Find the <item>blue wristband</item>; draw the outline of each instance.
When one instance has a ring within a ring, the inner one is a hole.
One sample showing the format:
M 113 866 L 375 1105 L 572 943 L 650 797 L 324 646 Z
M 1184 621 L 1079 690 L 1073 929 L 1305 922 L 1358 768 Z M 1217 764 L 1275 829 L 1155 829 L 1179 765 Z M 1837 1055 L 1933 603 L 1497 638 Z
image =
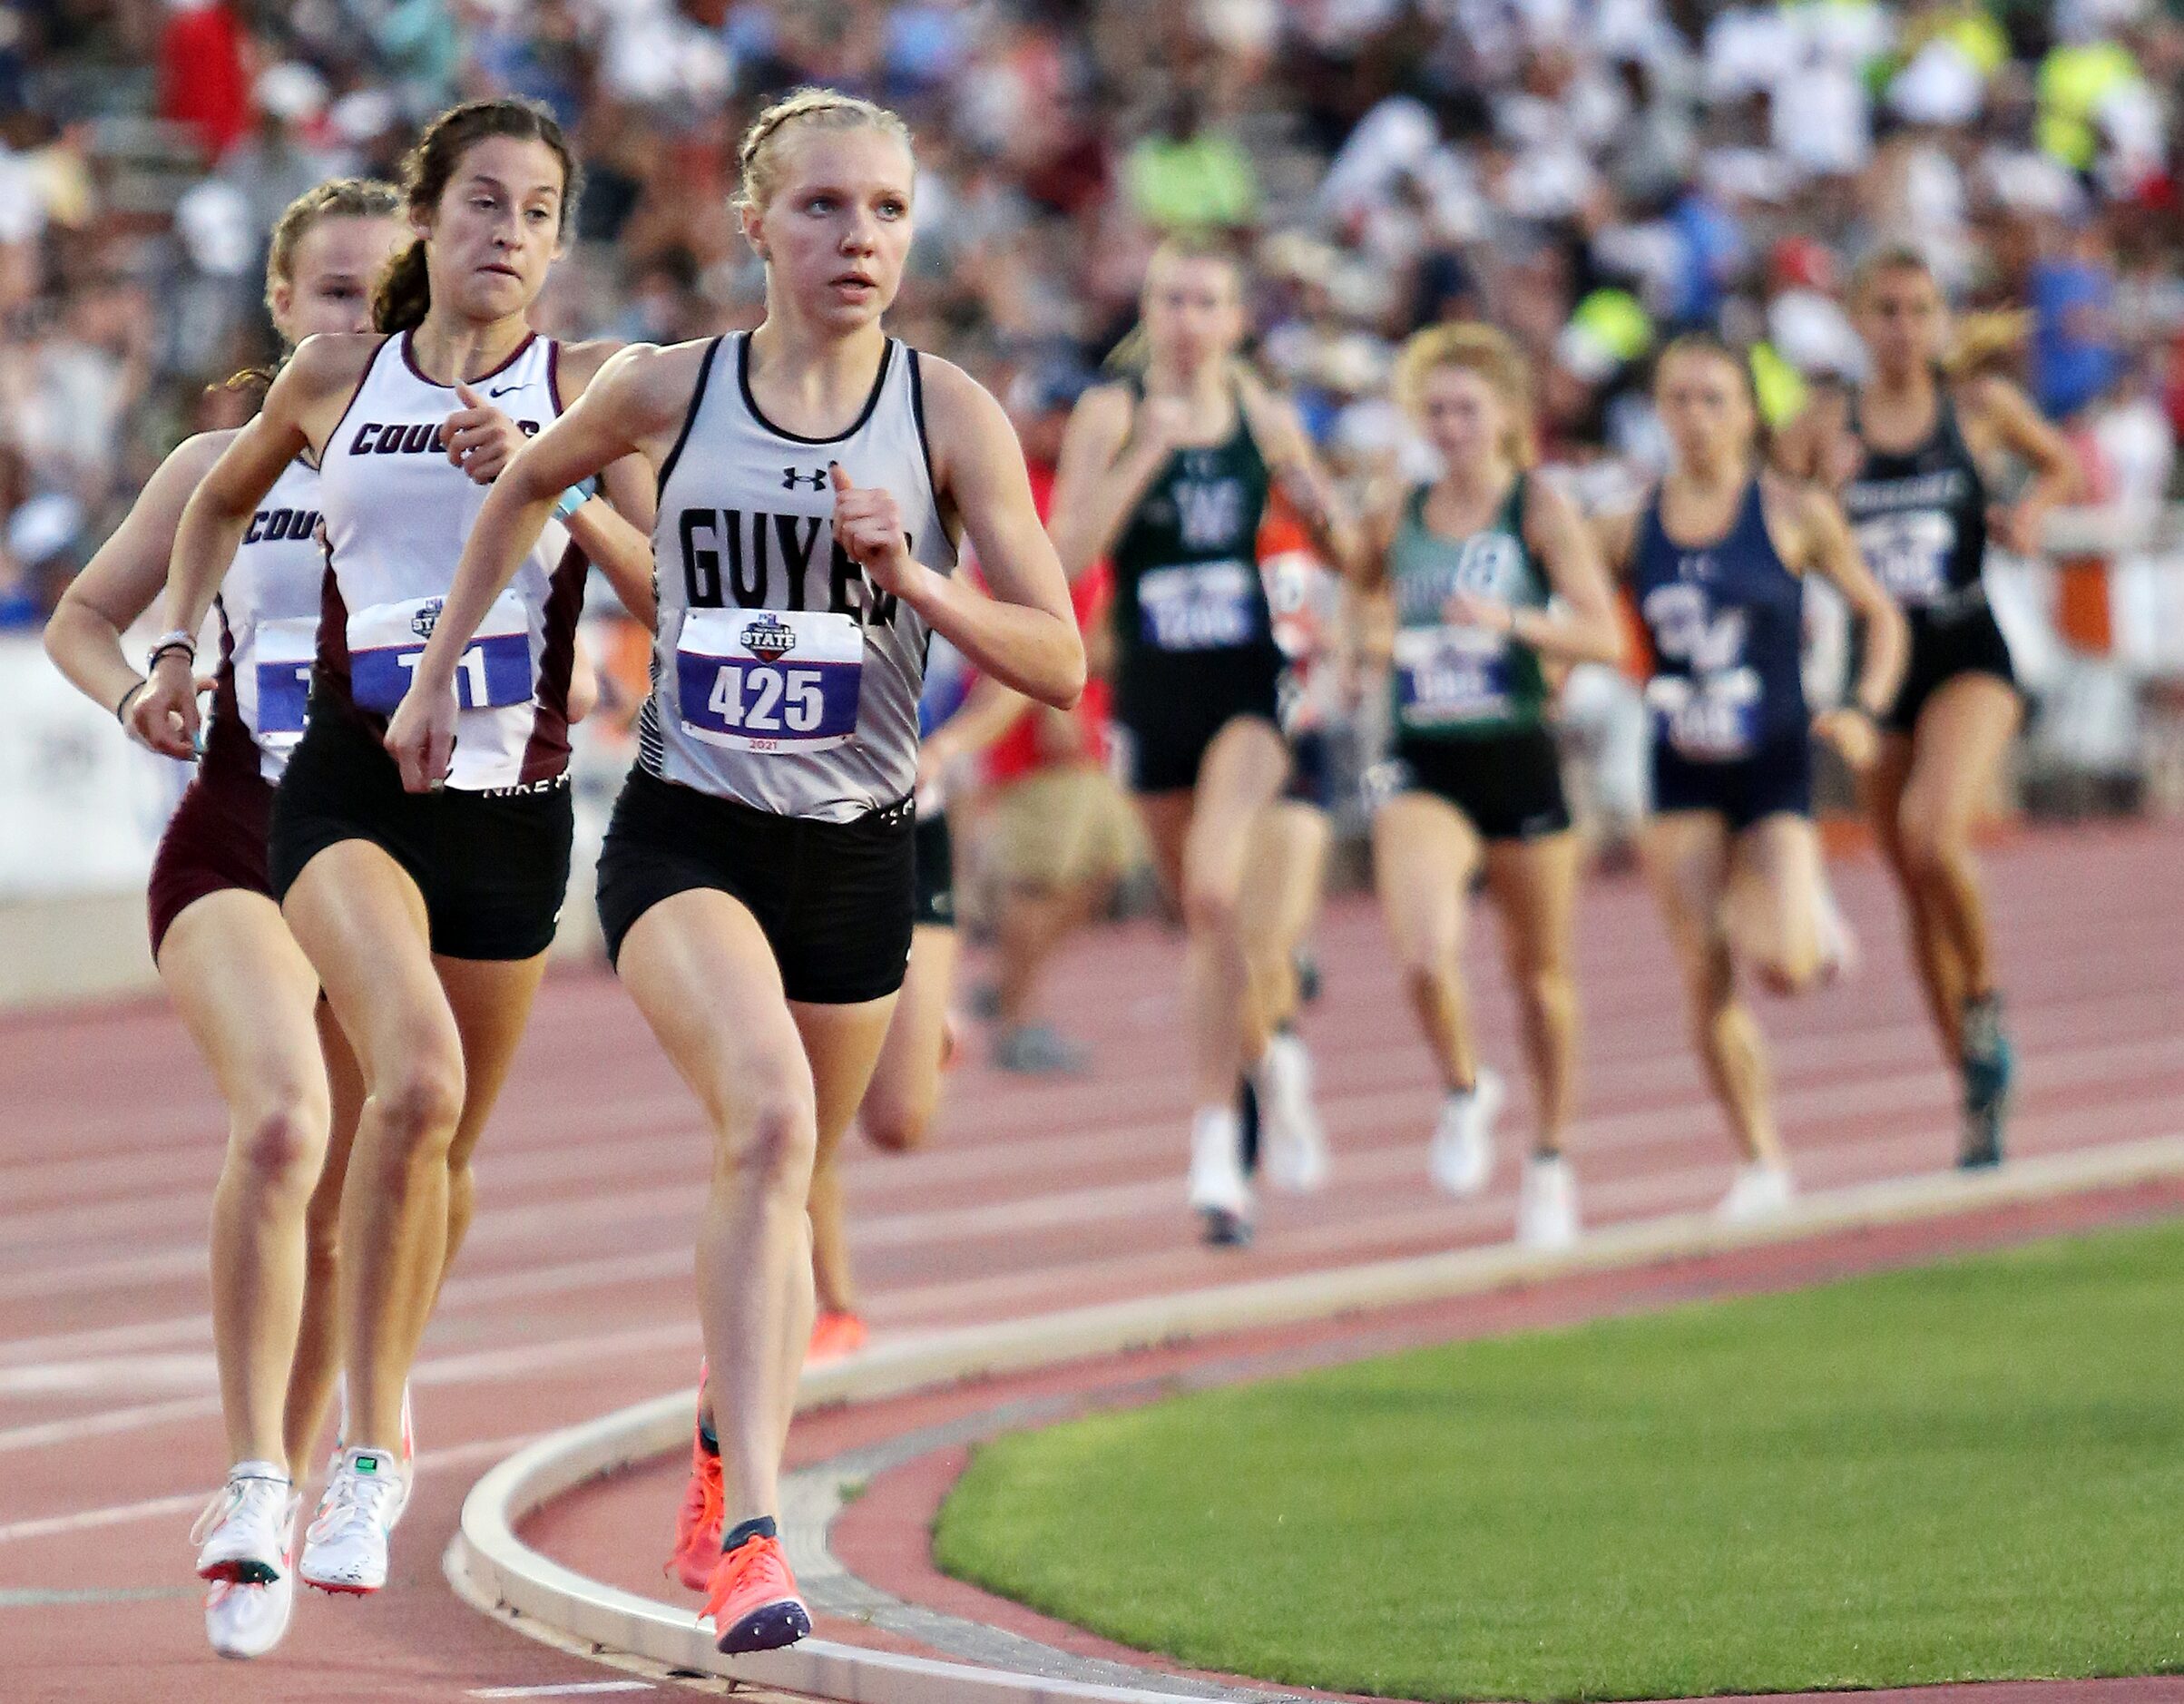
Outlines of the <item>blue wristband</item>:
M 596 493 L 598 485 L 596 477 L 589 477 L 564 491 L 556 504 L 556 514 L 565 519 L 572 517 Z

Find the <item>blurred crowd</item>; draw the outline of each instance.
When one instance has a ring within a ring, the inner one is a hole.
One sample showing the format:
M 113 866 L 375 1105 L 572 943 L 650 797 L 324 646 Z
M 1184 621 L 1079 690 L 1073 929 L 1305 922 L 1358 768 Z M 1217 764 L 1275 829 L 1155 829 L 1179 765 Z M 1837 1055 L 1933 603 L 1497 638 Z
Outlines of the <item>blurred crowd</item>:
M 392 172 L 418 121 L 457 97 L 513 91 L 550 103 L 579 142 L 589 177 L 575 246 L 547 298 L 555 330 L 670 340 L 752 319 L 759 279 L 728 210 L 735 136 L 765 98 L 804 81 L 847 87 L 901 107 L 919 138 L 919 243 L 896 328 L 1005 387 L 1090 367 L 1126 328 L 1149 243 L 1175 227 L 1220 228 L 1258 261 L 1259 350 L 1340 464 L 1405 453 L 1384 384 L 1394 348 L 1422 322 L 1483 313 L 1518 336 L 1542 376 L 1551 457 L 1620 473 L 1654 456 L 1642 383 L 1648 352 L 1678 329 L 1705 324 L 1757 343 L 1769 412 L 1793 408 L 1805 384 L 1857 371 L 1842 304 L 1849 268 L 1868 246 L 1907 240 L 1930 253 L 1964 310 L 1994 309 L 1993 344 L 2050 412 L 2079 427 L 2116 496 L 2157 504 L 2184 410 L 2183 7 L 2175 0 L 1827 0 L 1718 6 L 1672 0 L 18 0 L 0 18 L 0 622 L 34 621 L 174 440 L 244 406 L 205 387 L 268 353 L 260 289 L 264 232 L 288 198 L 334 171 Z
M 1624 498 L 1663 458 L 1647 391 L 1650 355 L 1679 331 L 1704 326 L 1750 347 L 1764 410 L 1780 420 L 1815 387 L 1856 381 L 1862 358 L 1846 301 L 1859 255 L 1901 242 L 1926 252 L 1958 307 L 1962 360 L 2008 370 L 2071 433 L 2095 502 L 2057 549 L 2054 661 L 2020 657 L 2051 729 L 2132 776 L 2133 795 L 2184 806 L 2184 642 L 2173 645 L 2174 702 L 2149 736 L 2155 671 L 2106 666 L 2109 632 L 2184 632 L 2184 547 L 2170 504 L 2184 383 L 2184 0 L 20 0 L 0 5 L 0 629 L 36 624 L 181 436 L 240 419 L 249 397 L 220 383 L 275 352 L 261 299 L 265 235 L 285 202 L 329 174 L 393 175 L 420 122 L 457 99 L 513 92 L 548 103 L 574 140 L 587 173 L 573 242 L 542 304 L 547 330 L 668 342 L 757 321 L 761 278 L 730 211 L 736 138 L 768 99 L 805 82 L 867 93 L 904 112 L 918 141 L 917 245 L 891 328 L 968 367 L 1008 401 L 1043 491 L 1070 403 L 1131 326 L 1146 257 L 1164 232 L 1213 231 L 1252 263 L 1254 357 L 1290 393 L 1338 475 L 1431 471 L 1386 387 L 1395 353 L 1411 331 L 1445 317 L 1490 318 L 1531 357 L 1547 460 L 1589 504 Z M 977 834 L 965 899 L 1001 945 L 1000 1016 L 1021 1031 L 1040 964 L 1141 862 L 1130 813 L 1104 775 L 1096 695 L 1083 713 L 1018 727 L 952 807 Z M 1593 670 L 1564 694 L 1563 731 L 1577 799 L 1596 828 L 1641 810 L 1645 717 L 1628 684 Z M 615 737 L 645 686 L 645 636 L 605 620 L 591 626 L 608 698 L 580 753 L 579 790 L 604 798 L 628 759 Z M 2116 616 L 2106 576 L 2137 552 L 2139 601 Z M 1367 731 L 1339 727 L 1354 779 L 1369 758 Z M 1029 1070 L 1069 1063 L 1052 1037 Z

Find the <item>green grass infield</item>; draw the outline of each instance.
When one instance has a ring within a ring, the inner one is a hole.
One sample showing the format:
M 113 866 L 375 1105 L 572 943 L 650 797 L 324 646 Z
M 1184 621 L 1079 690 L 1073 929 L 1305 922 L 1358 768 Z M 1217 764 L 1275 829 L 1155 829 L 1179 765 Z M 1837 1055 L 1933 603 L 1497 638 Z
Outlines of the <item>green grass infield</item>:
M 1407 1699 L 1615 1699 L 2184 1670 L 2184 1224 L 2052 1241 L 1821 1288 L 1421 1351 L 1011 1435 L 981 1450 L 940 1514 L 935 1553 L 948 1572 L 1131 1646 L 1268 1681 Z

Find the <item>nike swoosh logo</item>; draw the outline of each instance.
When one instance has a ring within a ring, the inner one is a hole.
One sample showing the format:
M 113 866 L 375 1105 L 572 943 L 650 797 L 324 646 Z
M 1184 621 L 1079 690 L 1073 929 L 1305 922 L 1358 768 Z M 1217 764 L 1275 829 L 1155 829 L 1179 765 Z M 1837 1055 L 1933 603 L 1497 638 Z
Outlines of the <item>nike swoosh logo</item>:
M 496 398 L 512 393 L 520 388 L 520 385 L 513 384 L 503 387 L 487 389 L 486 395 L 490 397 Z

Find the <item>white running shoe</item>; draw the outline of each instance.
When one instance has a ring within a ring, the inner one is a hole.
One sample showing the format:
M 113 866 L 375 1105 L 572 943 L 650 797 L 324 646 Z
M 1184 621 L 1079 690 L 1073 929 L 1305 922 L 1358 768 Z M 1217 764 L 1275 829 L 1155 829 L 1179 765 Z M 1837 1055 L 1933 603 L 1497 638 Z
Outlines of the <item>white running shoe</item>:
M 408 1476 L 387 1452 L 369 1445 L 346 1448 L 335 1464 L 306 1535 L 299 1572 L 306 1583 L 330 1592 L 361 1594 L 379 1590 L 387 1582 L 388 1540 L 402 1513 L 409 1491 Z
M 288 1571 L 295 1511 L 299 1501 L 288 1476 L 279 1464 L 263 1460 L 236 1463 L 221 1490 L 214 1495 L 191 1532 L 191 1541 L 200 1546 L 195 1572 L 205 1580 L 267 1585 Z
M 1527 1159 L 1521 1184 L 1517 1235 L 1519 1246 L 1531 1250 L 1547 1252 L 1565 1250 L 1574 1246 L 1579 1238 L 1580 1227 L 1573 1175 L 1566 1160 L 1560 1155 L 1544 1156 L 1534 1154 Z
M 1860 952 L 1856 936 L 1828 884 L 1823 879 L 1818 891 L 1817 918 L 1821 980 L 1827 984 L 1847 980 L 1856 975 L 1860 963 Z
M 1445 1098 L 1429 1145 L 1429 1172 L 1435 1185 L 1457 1198 L 1475 1195 L 1485 1187 L 1492 1171 L 1494 1157 L 1493 1126 L 1506 1095 L 1501 1078 L 1491 1070 L 1480 1069 L 1471 1091 L 1450 1092 Z
M 1188 1194 L 1189 1205 L 1204 1219 L 1209 1241 L 1231 1243 L 1248 1240 L 1252 1212 L 1251 1192 L 1242 1168 L 1240 1120 L 1230 1107 L 1201 1108 L 1193 1120 Z
M 220 1657 L 238 1660 L 256 1659 L 272 1650 L 285 1635 L 292 1617 L 295 1591 L 293 1572 L 286 1572 L 270 1583 L 246 1583 L 220 1580 L 210 1584 L 205 1601 L 205 1626 L 211 1648 Z
M 1265 1141 L 1264 1160 L 1268 1184 L 1288 1194 L 1316 1192 L 1326 1184 L 1329 1165 L 1324 1129 L 1313 1098 L 1313 1064 L 1303 1040 L 1291 1033 L 1275 1033 L 1252 1074 Z
M 1730 1187 L 1715 1209 L 1718 1217 L 1725 1221 L 1741 1223 L 1770 1216 L 1787 1209 L 1796 1191 L 1792 1175 L 1785 1163 L 1752 1160 L 1739 1168 Z

